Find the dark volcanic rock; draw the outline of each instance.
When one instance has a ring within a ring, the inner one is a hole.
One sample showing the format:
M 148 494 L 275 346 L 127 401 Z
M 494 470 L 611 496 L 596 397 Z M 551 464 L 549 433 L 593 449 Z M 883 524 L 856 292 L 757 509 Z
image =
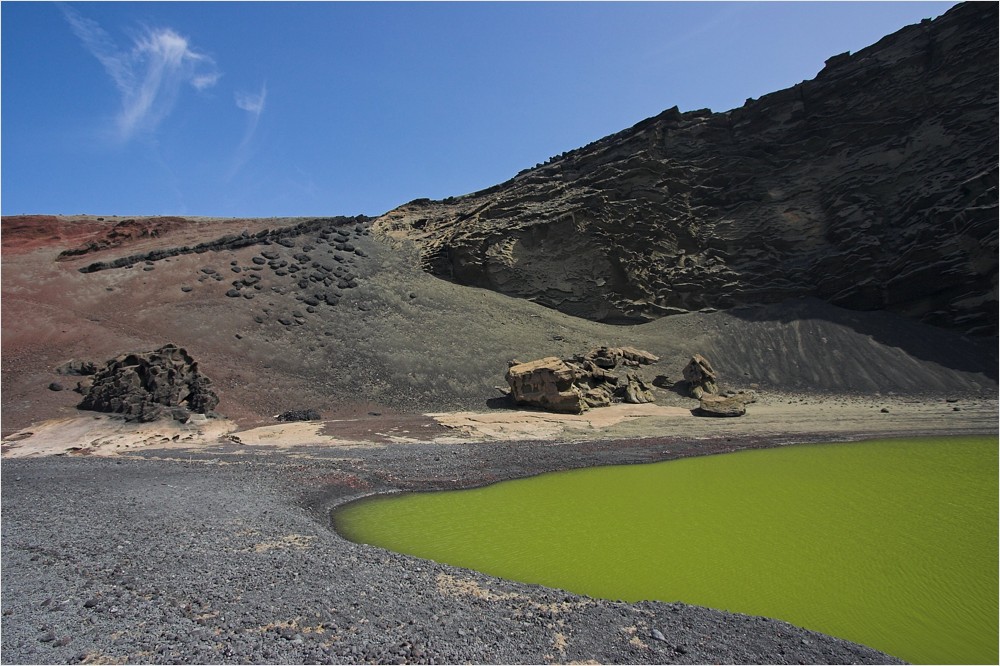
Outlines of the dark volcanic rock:
M 254 234 L 226 235 L 216 239 L 191 246 L 178 246 L 153 250 L 149 252 L 122 257 L 109 261 L 94 262 L 78 269 L 83 273 L 90 273 L 117 268 L 128 267 L 141 262 L 152 262 L 185 254 L 226 251 L 257 245 L 267 245 L 273 242 L 293 242 L 289 239 L 306 234 L 312 234 L 331 226 L 368 220 L 363 216 L 349 217 L 316 218 L 309 219 L 291 226 L 262 230 Z M 280 256 L 276 251 L 263 251 L 263 255 L 269 258 L 276 258 Z M 254 257 L 253 262 L 257 264 L 267 263 L 263 257 Z
M 418 242 L 425 270 L 449 280 L 526 298 L 573 315 L 610 322 L 636 322 L 681 312 L 815 296 L 848 309 L 892 311 L 921 321 L 983 335 L 997 335 L 998 4 L 981 2 L 960 4 L 936 20 L 909 26 L 858 52 L 831 58 L 817 77 L 722 113 L 671 109 L 619 133 L 557 157 L 487 190 L 438 202 L 417 200 L 390 212 L 375 222 L 380 232 Z
M 128 419 L 142 422 L 154 420 L 168 413 L 176 413 L 169 408 L 182 408 L 187 411 L 208 414 L 218 403 L 218 398 L 212 389 L 210 380 L 199 372 L 197 363 L 182 348 L 169 344 L 151 352 L 125 354 L 112 360 L 94 375 L 93 383 L 78 408 L 83 409 L 124 414 Z
M 319 420 L 322 418 L 319 412 L 313 409 L 309 409 L 305 410 L 289 410 L 282 413 L 275 418 L 280 421 L 286 422 Z

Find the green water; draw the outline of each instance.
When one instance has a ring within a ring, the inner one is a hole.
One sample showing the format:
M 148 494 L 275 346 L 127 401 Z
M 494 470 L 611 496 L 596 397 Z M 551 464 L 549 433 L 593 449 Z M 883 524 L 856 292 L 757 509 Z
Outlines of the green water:
M 998 441 L 995 436 L 877 441 L 784 447 L 642 465 L 602 467 L 541 475 L 471 490 L 376 497 L 346 506 L 334 513 L 335 528 L 349 539 L 513 579 L 610 599 L 678 601 L 770 617 L 862 643 L 915 663 L 998 663 Z

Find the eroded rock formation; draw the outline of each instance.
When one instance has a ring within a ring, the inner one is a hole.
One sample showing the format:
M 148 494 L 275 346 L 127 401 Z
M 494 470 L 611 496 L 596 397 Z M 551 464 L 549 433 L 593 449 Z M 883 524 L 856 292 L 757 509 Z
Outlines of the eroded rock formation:
M 675 313 L 812 296 L 852 310 L 888 310 L 928 323 L 984 335 L 997 335 L 997 216 L 998 152 L 997 3 L 964 3 L 935 20 L 909 26 L 856 53 L 832 57 L 817 77 L 722 113 L 670 109 L 631 128 L 556 157 L 500 185 L 470 195 L 438 201 L 416 200 L 384 215 L 375 224 L 380 232 L 419 243 L 424 269 L 443 278 L 533 300 L 569 314 L 609 322 L 639 322 Z
M 190 413 L 209 414 L 220 402 L 212 387 L 210 380 L 199 372 L 198 365 L 184 349 L 170 343 L 151 352 L 124 354 L 110 361 L 93 375 L 93 382 L 79 406 L 83 409 L 122 414 L 129 420 L 148 422 L 167 415 L 179 420 L 186 420 Z
M 719 390 L 717 374 L 708 359 L 700 354 L 695 354 L 682 371 L 688 394 L 695 399 L 700 399 L 706 394 L 717 394 Z
M 655 401 L 651 387 L 634 372 L 628 372 L 622 377 L 612 372 L 619 364 L 629 367 L 654 363 L 660 359 L 647 352 L 630 347 L 602 347 L 566 360 L 553 356 L 524 363 L 512 361 L 505 376 L 515 403 L 563 413 L 581 413 L 590 408 L 607 406 L 613 402 L 646 403 Z

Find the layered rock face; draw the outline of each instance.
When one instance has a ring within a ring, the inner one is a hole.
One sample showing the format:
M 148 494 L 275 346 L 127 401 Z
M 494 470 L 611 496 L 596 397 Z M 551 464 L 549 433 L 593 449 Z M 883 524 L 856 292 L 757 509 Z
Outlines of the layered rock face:
M 198 365 L 184 349 L 169 344 L 151 352 L 125 354 L 110 361 L 93 375 L 93 383 L 78 408 L 123 414 L 128 420 L 147 422 L 168 414 L 183 421 L 190 412 L 207 414 L 217 406 L 219 400 L 212 388 L 210 380 L 199 372 Z
M 378 219 L 375 230 L 420 244 L 424 269 L 440 277 L 526 298 L 576 316 L 614 323 L 639 322 L 674 313 L 814 296 L 849 309 L 892 311 L 921 321 L 981 335 L 997 334 L 997 142 L 997 3 L 960 4 L 940 18 L 904 28 L 860 52 L 832 57 L 816 78 L 723 113 L 671 109 L 622 132 L 557 157 L 498 186 L 466 196 L 440 201 L 416 200 Z

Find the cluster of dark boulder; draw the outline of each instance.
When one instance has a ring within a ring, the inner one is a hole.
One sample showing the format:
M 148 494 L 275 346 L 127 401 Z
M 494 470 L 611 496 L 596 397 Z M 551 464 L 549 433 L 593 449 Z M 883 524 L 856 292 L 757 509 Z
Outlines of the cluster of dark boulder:
M 101 368 L 89 361 L 72 360 L 57 368 L 58 374 L 82 376 L 75 389 L 84 395 L 79 409 L 121 414 L 128 421 L 148 422 L 167 416 L 184 423 L 194 414 L 212 416 L 219 399 L 212 387 L 211 381 L 199 371 L 198 365 L 185 349 L 171 343 L 152 351 L 123 354 L 109 361 Z

